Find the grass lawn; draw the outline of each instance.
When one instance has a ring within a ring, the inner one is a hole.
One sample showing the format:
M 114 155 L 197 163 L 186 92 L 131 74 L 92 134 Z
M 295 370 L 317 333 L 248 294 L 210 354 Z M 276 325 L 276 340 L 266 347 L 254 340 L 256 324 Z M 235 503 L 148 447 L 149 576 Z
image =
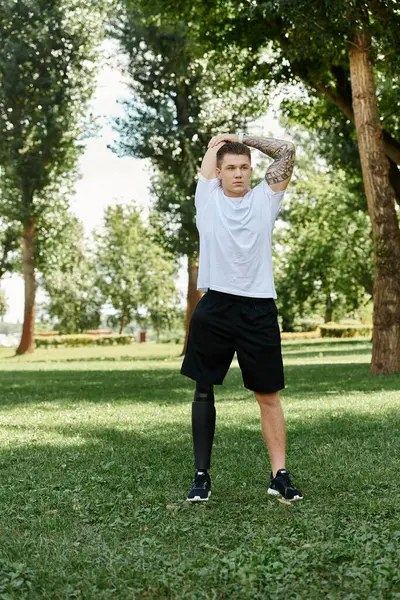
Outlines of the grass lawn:
M 193 475 L 190 414 L 194 383 L 180 375 L 180 345 L 135 344 L 131 347 L 39 350 L 31 357 L 13 357 L 13 350 L 0 348 L 0 600 L 72 598 L 90 600 L 155 598 L 222 599 L 400 599 L 400 375 L 369 376 L 370 342 L 360 339 L 343 341 L 316 340 L 285 342 L 283 347 L 287 388 L 282 394 L 288 434 L 288 467 L 306 498 L 294 505 L 285 505 L 266 495 L 269 465 L 260 430 L 258 408 L 252 394 L 243 387 L 240 371 L 235 360 L 223 385 L 216 387 L 217 420 L 212 475 L 212 496 L 207 504 L 193 505 L 184 501 Z

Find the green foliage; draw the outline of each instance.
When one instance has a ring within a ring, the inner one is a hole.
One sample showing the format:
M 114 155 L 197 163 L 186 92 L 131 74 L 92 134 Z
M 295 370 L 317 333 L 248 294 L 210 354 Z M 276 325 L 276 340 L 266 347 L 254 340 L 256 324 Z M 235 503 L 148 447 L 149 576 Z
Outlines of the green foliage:
M 359 208 L 367 212 L 367 204 L 363 184 L 360 160 L 358 149 L 356 132 L 354 126 L 338 108 L 324 97 L 311 94 L 304 96 L 299 96 L 295 99 L 285 98 L 280 105 L 282 123 L 290 130 L 294 141 L 302 147 L 306 142 L 309 162 L 313 162 L 313 156 L 326 161 L 328 169 L 333 172 L 339 171 L 346 174 L 346 185 L 353 194 L 354 209 Z
M 35 573 L 26 564 L 18 562 L 13 562 L 0 558 L 0 598 L 4 600 L 23 599 L 28 598 L 31 591 Z
M 101 36 L 101 18 L 95 2 L 68 1 L 62 0 L 54 4 L 45 0 L 21 1 L 1 4 L 0 13 L 0 42 L 2 49 L 0 64 L 0 163 L 3 168 L 2 174 L 10 193 L 2 195 L 0 213 L 12 219 L 24 222 L 40 213 L 44 206 L 52 201 L 51 192 L 63 185 L 70 185 L 76 174 L 76 164 L 84 146 L 79 140 L 87 126 L 85 114 L 87 102 L 93 93 L 95 82 L 94 64 L 98 55 L 96 48 Z
M 152 241 L 152 231 L 142 223 L 139 209 L 134 204 L 125 206 L 119 205 L 106 208 L 103 228 L 95 234 L 96 249 L 95 260 L 97 275 L 97 285 L 102 294 L 103 301 L 110 304 L 116 313 L 110 317 L 110 323 L 119 325 L 120 333 L 134 319 L 140 326 L 145 327 L 151 324 L 158 332 L 165 327 L 176 317 L 179 301 L 178 295 L 174 282 L 177 276 L 178 265 L 173 257 Z
M 295 323 L 304 318 L 313 318 L 319 313 L 321 321 L 328 321 L 355 311 L 369 299 L 372 293 L 373 272 L 372 243 L 368 218 L 363 209 L 357 208 L 361 204 L 356 187 L 343 171 L 329 172 L 306 144 L 298 149 L 296 177 L 288 191 L 274 234 L 275 252 L 275 277 L 283 331 L 295 330 Z
M 41 230 L 48 232 L 46 237 L 42 236 L 39 241 L 43 260 L 41 284 L 49 296 L 49 300 L 43 304 L 42 309 L 50 323 L 62 333 L 75 333 L 98 327 L 100 322 L 100 313 L 102 301 L 95 286 L 97 276 L 95 266 L 85 246 L 85 239 L 83 227 L 79 220 L 66 212 L 62 219 L 58 218 L 54 223 L 54 228 L 46 227 Z
M 102 19 L 107 0 L 59 0 L 52 2 L 45 0 L 20 0 L 12 2 L 2 2 L 0 8 L 0 156 L 1 179 L 0 218 L 21 223 L 29 234 L 24 261 L 24 270 L 26 298 L 23 334 L 19 351 L 23 352 L 32 347 L 32 329 L 30 325 L 35 303 L 35 269 L 39 264 L 35 244 L 38 231 L 49 215 L 49 207 L 56 216 L 60 211 L 59 200 L 73 189 L 77 176 L 77 162 L 84 149 L 83 138 L 88 129 L 87 105 L 95 87 L 96 62 L 99 55 L 99 44 L 102 38 Z
M 18 251 L 20 248 L 20 225 L 16 222 L 7 220 L 9 219 L 0 218 L 0 281 L 5 273 L 10 273 L 18 269 Z M 1 194 L 0 196 L 0 204 L 1 202 Z
M 3 320 L 7 312 L 8 306 L 7 308 L 7 303 L 5 295 L 3 290 L 1 288 L 0 291 L 0 321 L 4 321 Z
M 348 338 L 360 336 L 372 336 L 372 325 L 352 326 L 331 323 L 326 325 L 320 326 L 321 337 Z
M 390 141 L 392 148 L 399 147 L 395 140 L 400 138 L 400 122 L 397 105 L 400 89 L 400 45 L 398 33 L 400 25 L 400 14 L 394 3 L 384 3 L 375 1 L 345 2 L 315 2 L 287 0 L 276 2 L 257 0 L 250 2 L 231 0 L 217 0 L 212 3 L 194 3 L 187 0 L 167 0 L 163 5 L 162 21 L 167 19 L 176 23 L 184 19 L 189 23 L 191 39 L 201 46 L 205 53 L 214 51 L 221 64 L 229 65 L 230 79 L 226 80 L 227 87 L 238 81 L 252 87 L 256 81 L 262 81 L 273 88 L 280 84 L 302 83 L 307 89 L 306 99 L 294 101 L 306 115 L 315 102 L 322 108 L 322 112 L 331 115 L 324 137 L 335 131 L 338 122 L 345 114 L 345 123 L 340 125 L 341 133 L 346 130 L 354 131 L 352 120 L 352 102 L 348 50 L 354 30 L 365 18 L 365 13 L 369 12 L 369 27 L 372 38 L 371 51 L 376 73 L 377 95 L 385 139 Z M 343 143 L 333 149 L 338 155 L 347 141 L 354 142 L 354 132 L 351 140 L 344 139 Z M 321 122 L 319 128 L 322 134 L 323 127 Z
M 268 101 L 267 91 L 261 83 L 257 89 L 240 86 L 227 90 L 222 88 L 221 81 L 229 76 L 229 67 L 225 68 L 223 63 L 216 65 L 215 56 L 203 56 L 203 50 L 191 37 L 191 24 L 181 21 L 171 26 L 166 19 L 158 19 L 163 10 L 161 2 L 149 4 L 143 1 L 130 2 L 121 0 L 121 9 L 114 27 L 114 33 L 118 38 L 129 59 L 127 71 L 131 79 L 133 98 L 125 103 L 126 117 L 115 120 L 115 127 L 120 137 L 114 148 L 119 154 L 151 159 L 155 172 L 152 184 L 152 192 L 157 213 L 153 217 L 153 224 L 157 229 L 158 240 L 167 250 L 179 255 L 190 255 L 198 250 L 198 236 L 195 224 L 194 194 L 197 174 L 210 137 L 217 132 L 243 129 L 248 121 L 257 117 L 264 111 Z
M 104 346 L 129 345 L 136 341 L 135 336 L 131 335 L 89 335 L 81 334 L 79 335 L 62 335 L 47 337 L 43 337 L 39 336 L 35 338 L 35 344 L 37 348 L 71 347 Z

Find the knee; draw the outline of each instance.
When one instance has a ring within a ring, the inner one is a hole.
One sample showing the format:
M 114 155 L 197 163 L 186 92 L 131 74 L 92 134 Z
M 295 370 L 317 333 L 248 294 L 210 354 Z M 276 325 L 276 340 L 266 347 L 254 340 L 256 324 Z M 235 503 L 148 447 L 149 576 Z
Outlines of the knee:
M 279 405 L 280 403 L 280 397 L 278 392 L 268 393 L 262 393 L 264 394 L 254 392 L 256 398 L 258 403 L 260 406 L 271 407 L 275 407 Z
M 194 394 L 194 402 L 198 401 L 207 402 L 214 402 L 214 393 L 212 384 L 207 384 L 196 382 L 196 386 Z

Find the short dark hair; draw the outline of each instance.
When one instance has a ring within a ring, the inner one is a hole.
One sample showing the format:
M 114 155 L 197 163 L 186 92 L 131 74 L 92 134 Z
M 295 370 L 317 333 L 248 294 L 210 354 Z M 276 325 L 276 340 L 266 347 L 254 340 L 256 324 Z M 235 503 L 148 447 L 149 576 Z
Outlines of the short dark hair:
M 247 155 L 251 163 L 251 155 L 249 147 L 242 143 L 236 142 L 227 142 L 219 148 L 216 155 L 217 159 L 217 167 L 220 168 L 225 154 Z

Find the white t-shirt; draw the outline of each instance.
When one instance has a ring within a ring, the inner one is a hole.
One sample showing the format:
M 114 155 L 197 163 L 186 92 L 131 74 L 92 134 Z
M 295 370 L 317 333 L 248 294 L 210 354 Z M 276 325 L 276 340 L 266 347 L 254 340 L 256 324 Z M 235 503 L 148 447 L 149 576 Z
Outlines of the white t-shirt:
M 274 193 L 264 180 L 240 198 L 232 198 L 225 195 L 218 179 L 207 180 L 200 173 L 195 195 L 196 223 L 200 236 L 200 253 L 197 289 L 205 292 L 209 288 L 222 292 L 250 297 L 271 298 L 277 297 L 274 285 L 272 265 L 272 233 L 275 221 L 282 205 L 284 191 Z

